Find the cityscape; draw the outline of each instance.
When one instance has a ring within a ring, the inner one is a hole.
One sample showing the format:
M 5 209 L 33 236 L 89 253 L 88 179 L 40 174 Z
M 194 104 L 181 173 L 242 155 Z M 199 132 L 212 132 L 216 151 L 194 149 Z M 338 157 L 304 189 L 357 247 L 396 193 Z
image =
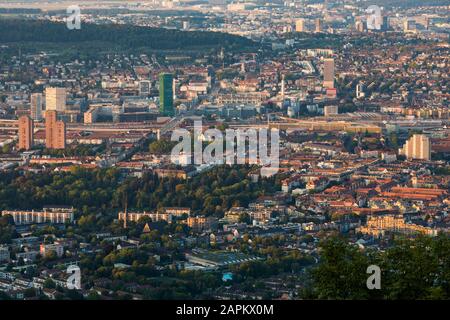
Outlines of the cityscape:
M 0 0 L 0 300 L 264 300 L 450 300 L 450 0 L 147 0 L 136 1 Z M 208 315 L 209 309 L 183 310 L 179 313 Z M 255 313 L 270 314 L 271 308 L 253 309 Z

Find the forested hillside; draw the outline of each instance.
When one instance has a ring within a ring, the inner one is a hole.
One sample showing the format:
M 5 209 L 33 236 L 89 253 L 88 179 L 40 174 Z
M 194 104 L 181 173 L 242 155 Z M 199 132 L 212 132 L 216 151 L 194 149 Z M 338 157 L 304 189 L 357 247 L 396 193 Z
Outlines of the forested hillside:
M 110 24 L 106 25 L 82 24 L 81 30 L 69 30 L 64 23 L 59 23 L 44 21 L 7 19 L 0 19 L 0 43 L 33 43 L 66 44 L 99 42 L 129 49 L 143 47 L 153 49 L 169 50 L 180 49 L 188 49 L 210 47 L 226 47 L 229 49 L 239 49 L 251 47 L 255 45 L 251 40 L 238 36 L 223 33 L 213 32 L 200 32 L 196 31 L 190 32 L 157 28 L 153 28 L 125 25 L 116 25 Z

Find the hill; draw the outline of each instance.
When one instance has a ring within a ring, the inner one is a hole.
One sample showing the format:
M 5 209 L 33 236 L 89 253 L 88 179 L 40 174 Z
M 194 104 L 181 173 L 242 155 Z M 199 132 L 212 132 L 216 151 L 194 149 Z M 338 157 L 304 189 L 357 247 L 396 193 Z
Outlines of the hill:
M 127 50 L 141 48 L 159 50 L 203 50 L 207 48 L 214 48 L 225 47 L 229 50 L 240 50 L 254 47 L 256 43 L 246 38 L 219 32 L 185 31 L 125 25 L 108 24 L 104 25 L 88 24 L 84 23 L 80 30 L 69 30 L 64 23 L 36 20 L 0 19 L 0 42 L 10 44 L 28 44 L 32 43 L 40 47 L 59 45 L 65 47 L 72 45 L 84 45 L 89 44 L 95 47 L 122 49 Z

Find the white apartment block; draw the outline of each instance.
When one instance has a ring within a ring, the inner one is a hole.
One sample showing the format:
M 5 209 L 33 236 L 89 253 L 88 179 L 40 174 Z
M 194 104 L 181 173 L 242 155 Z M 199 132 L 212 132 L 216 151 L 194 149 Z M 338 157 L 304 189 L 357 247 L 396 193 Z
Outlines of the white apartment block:
M 165 213 L 161 213 L 147 212 L 143 211 L 145 212 L 130 212 L 125 214 L 124 212 L 119 212 L 118 219 L 119 220 L 124 221 L 126 215 L 128 221 L 138 222 L 141 218 L 145 217 L 149 217 L 153 222 L 161 221 L 165 221 L 169 223 L 173 222 L 172 221 L 172 214 Z
M 419 134 L 415 134 L 408 140 L 407 140 L 403 147 L 399 150 L 399 154 L 407 157 L 407 159 L 412 159 L 431 160 L 431 145 L 430 140 L 427 135 Z
M 74 212 L 73 208 L 65 207 L 57 207 L 53 208 L 49 207 L 45 207 L 42 211 L 12 211 L 6 210 L 2 211 L 2 216 L 6 215 L 10 215 L 13 217 L 15 225 L 38 224 L 43 223 L 62 224 L 67 222 L 72 223 L 74 220 Z

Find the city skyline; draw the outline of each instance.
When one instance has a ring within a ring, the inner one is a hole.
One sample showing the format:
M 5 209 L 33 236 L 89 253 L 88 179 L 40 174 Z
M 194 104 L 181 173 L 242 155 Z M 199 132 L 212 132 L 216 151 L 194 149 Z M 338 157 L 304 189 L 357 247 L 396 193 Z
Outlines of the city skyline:
M 221 1 L 14 1 L 0 1 L 0 224 L 0 305 L 9 300 L 142 300 L 178 318 L 188 316 L 208 318 L 255 315 L 282 318 L 289 307 L 285 300 L 295 300 L 291 307 L 299 311 L 315 300 L 326 305 L 331 300 L 450 300 L 449 274 L 450 230 L 450 2 L 441 0 L 411 1 Z M 165 308 L 161 300 L 171 300 Z

